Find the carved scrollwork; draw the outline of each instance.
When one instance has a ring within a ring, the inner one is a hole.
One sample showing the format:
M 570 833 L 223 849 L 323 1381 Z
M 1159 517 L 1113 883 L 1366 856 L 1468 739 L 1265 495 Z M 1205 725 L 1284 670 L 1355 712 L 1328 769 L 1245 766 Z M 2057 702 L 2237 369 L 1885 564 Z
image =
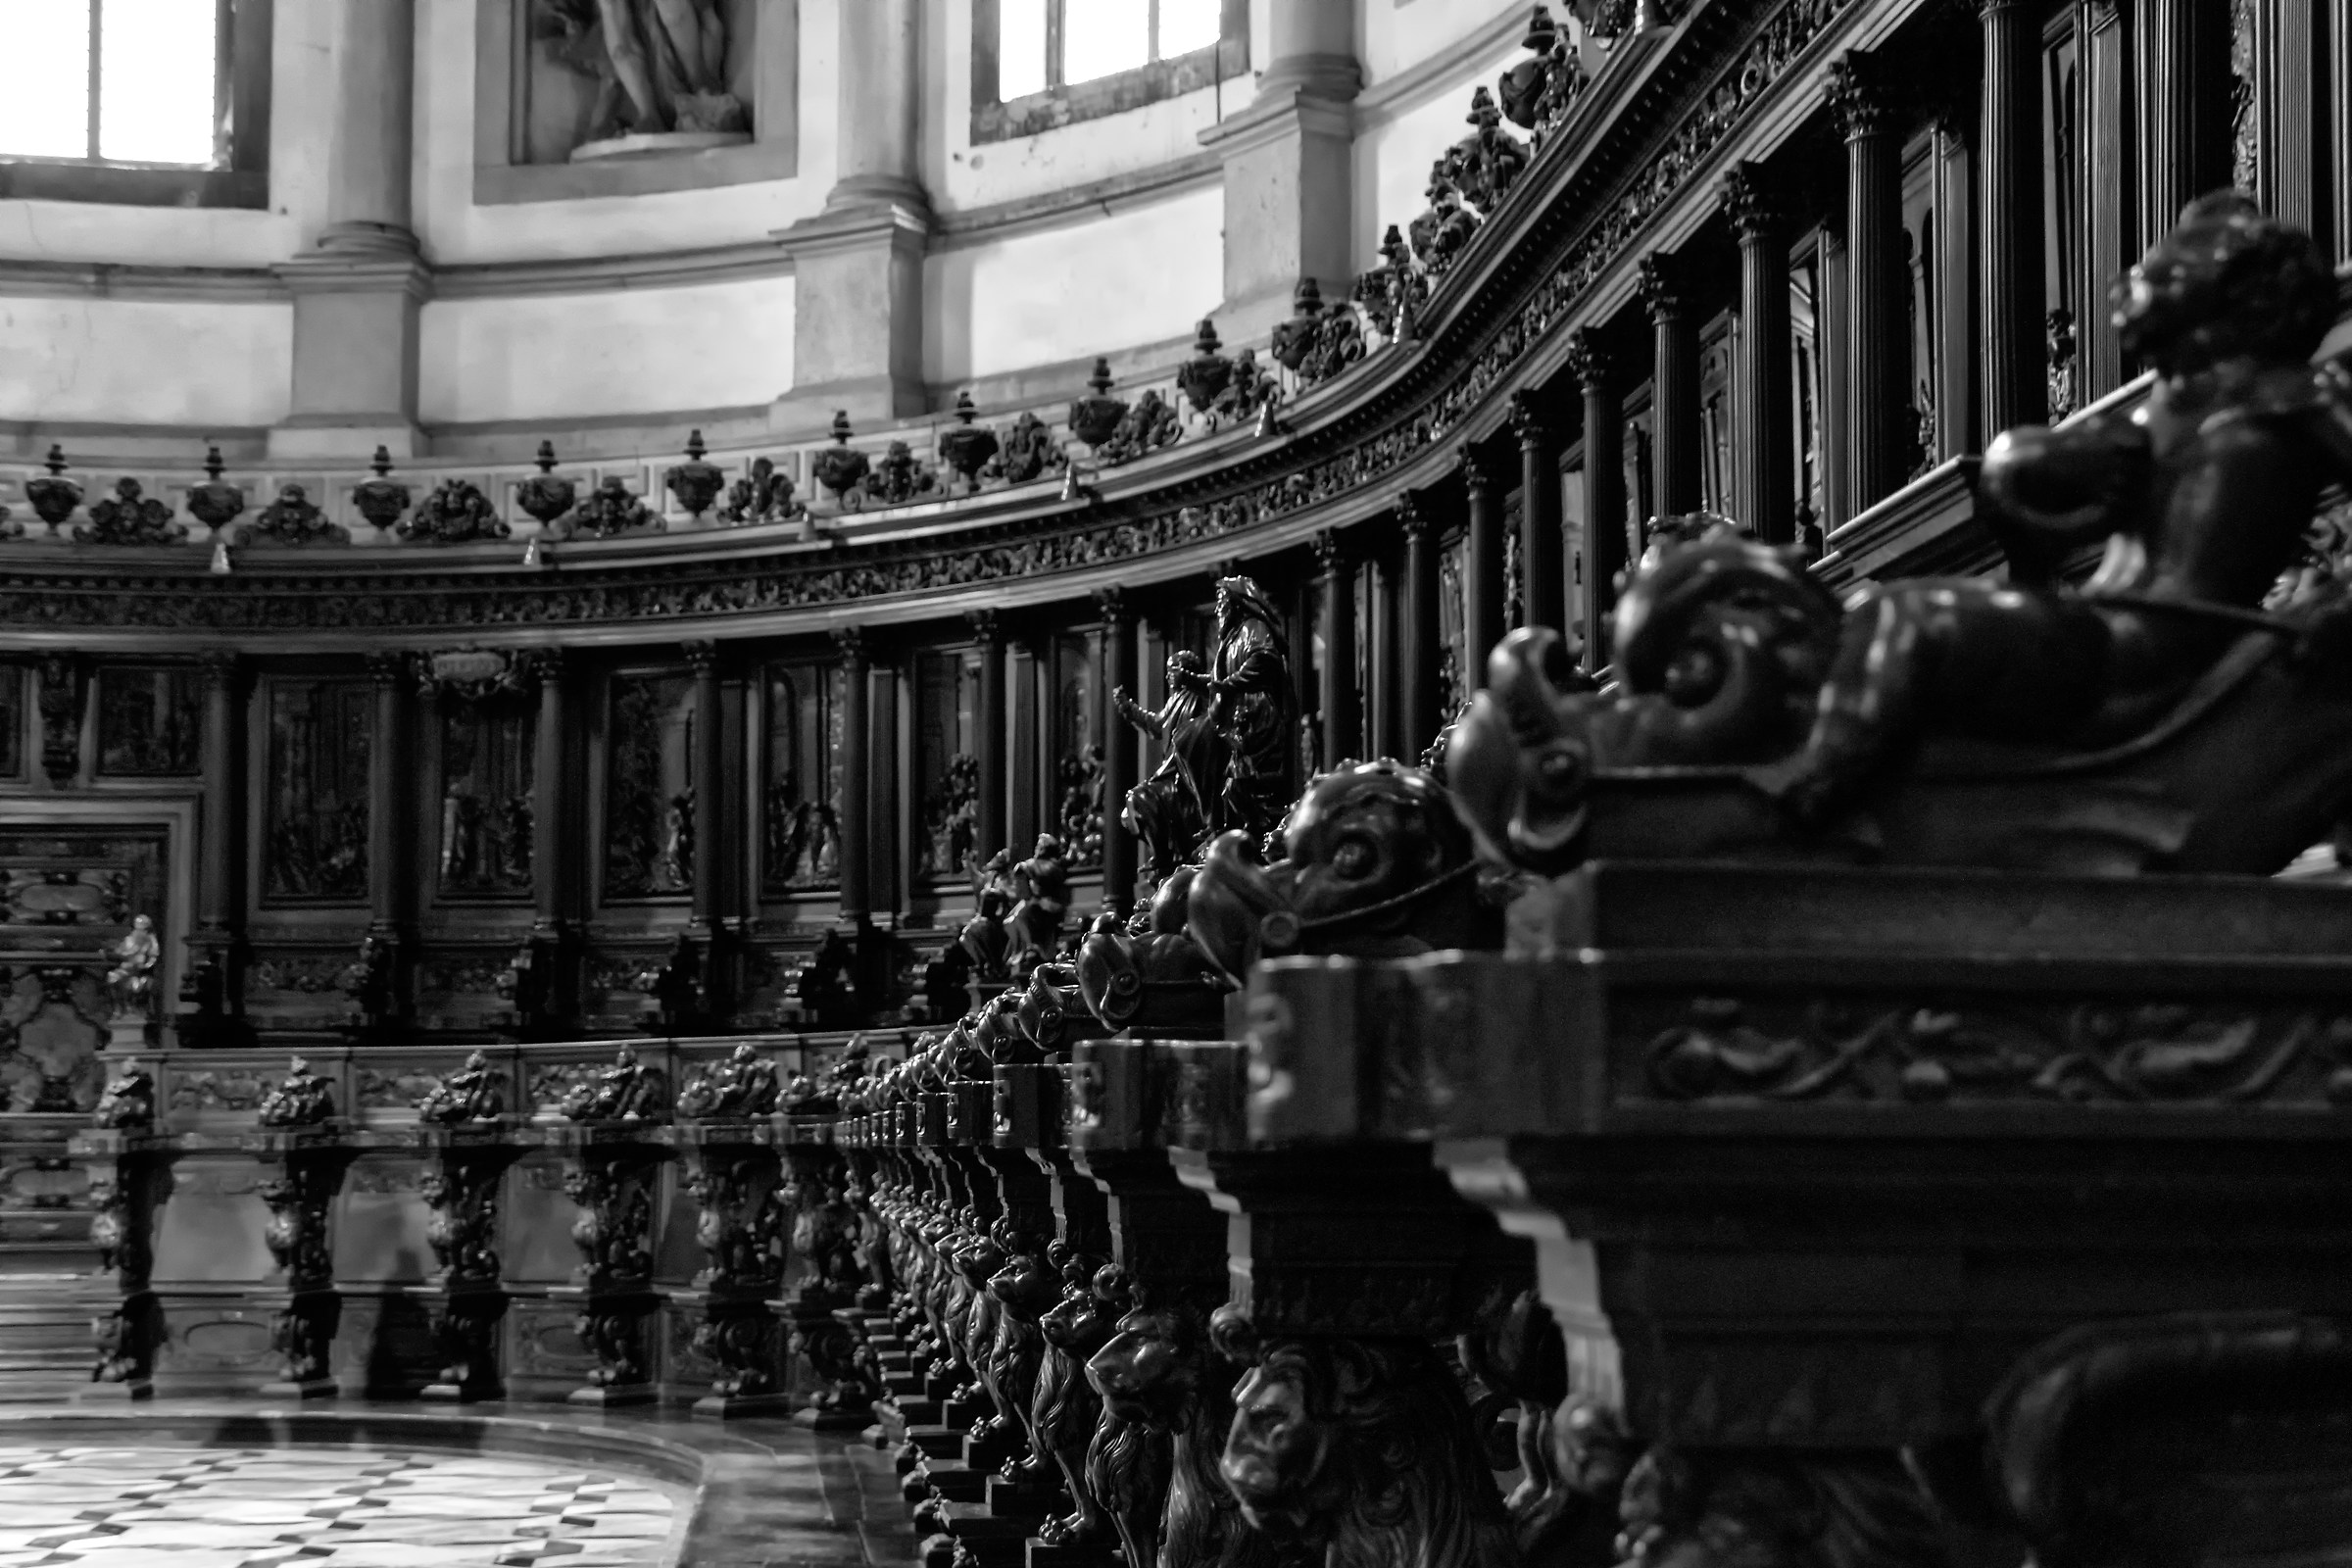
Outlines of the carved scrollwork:
M 186 540 L 186 526 L 173 520 L 173 510 L 160 498 L 146 496 L 139 481 L 127 475 L 117 480 L 113 493 L 88 507 L 88 520 L 75 528 L 74 536 L 76 542 L 122 546 L 170 545 Z
M 582 1257 L 574 1276 L 593 1285 L 641 1283 L 650 1278 L 652 1266 L 652 1194 L 649 1181 L 655 1169 L 651 1159 L 586 1156 L 565 1172 L 564 1190 L 583 1211 L 570 1232 Z
M 439 1265 L 444 1288 L 479 1288 L 497 1285 L 504 1268 L 498 1246 L 500 1164 L 494 1160 L 449 1157 L 419 1178 L 418 1193 L 432 1214 L 425 1236 Z
M 1326 311 L 1318 282 L 1311 276 L 1301 277 L 1295 289 L 1293 318 L 1274 326 L 1270 351 L 1276 361 L 1298 375 L 1302 383 L 1310 386 L 1336 375 L 1364 357 L 1365 349 L 1359 325 L 1351 307 Z
M 414 513 L 396 523 L 394 530 L 402 540 L 436 545 L 452 545 L 509 538 L 512 528 L 499 514 L 491 498 L 469 480 L 452 477 L 437 484 Z
M 881 506 L 906 505 L 929 495 L 940 488 L 937 478 L 928 466 L 916 458 L 907 442 L 894 438 L 887 445 L 882 457 L 874 463 L 862 481 L 862 493 L 867 502 Z
M 1066 466 L 1068 459 L 1060 443 L 1054 438 L 1051 428 L 1033 413 L 1024 411 L 1003 434 L 1001 451 L 982 468 L 982 476 L 1000 478 L 1012 485 L 1024 484 Z
M 1474 129 L 1450 151 L 1450 181 L 1466 200 L 1491 219 L 1529 163 L 1528 149 L 1501 127 L 1501 116 L 1489 89 L 1481 85 L 1475 92 L 1466 121 Z
M 1450 155 L 1433 163 L 1426 193 L 1430 205 L 1406 224 L 1411 250 L 1432 278 L 1445 276 L 1481 225 L 1481 218 L 1463 205 Z
M 1431 274 L 1416 261 L 1411 247 L 1395 223 L 1388 226 L 1380 247 L 1383 264 L 1358 275 L 1350 296 L 1372 325 L 1390 342 L 1408 340 L 1415 336 L 1415 323 L 1431 290 Z
M 728 488 L 727 497 L 716 513 L 717 520 L 732 527 L 792 520 L 807 516 L 807 506 L 796 500 L 794 480 L 769 457 L 755 459 L 747 475 L 734 481 Z
M 1125 412 L 1106 440 L 1098 445 L 1098 455 L 1105 465 L 1122 465 L 1181 441 L 1184 431 L 1177 412 L 1156 389 L 1147 389 Z
M 1502 74 L 1495 90 L 1502 115 L 1512 123 L 1532 132 L 1533 147 L 1540 151 L 1568 116 L 1591 81 L 1571 32 L 1555 24 L 1546 6 L 1536 5 L 1521 45 L 1533 57 L 1516 63 Z
M 255 1111 L 259 1125 L 277 1128 L 318 1126 L 335 1115 L 331 1080 L 310 1070 L 306 1059 L 297 1055 L 290 1061 L 288 1073 L 278 1086 L 264 1097 Z
M 290 481 L 280 485 L 275 500 L 260 511 L 243 531 L 240 542 L 250 544 L 258 541 L 283 545 L 304 546 L 323 543 L 346 544 L 350 539 L 349 530 L 331 521 L 309 497 L 305 485 Z
M 662 525 L 661 515 L 645 505 L 618 474 L 609 474 L 576 505 L 564 525 L 564 537 L 613 538 L 646 531 L 658 531 Z

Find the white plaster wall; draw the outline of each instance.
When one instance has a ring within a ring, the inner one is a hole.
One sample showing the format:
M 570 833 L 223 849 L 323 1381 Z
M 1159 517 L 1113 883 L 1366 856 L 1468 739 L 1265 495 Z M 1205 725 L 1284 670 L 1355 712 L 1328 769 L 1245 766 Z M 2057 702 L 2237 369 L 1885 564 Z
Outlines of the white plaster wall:
M 292 304 L 50 298 L 0 299 L 0 421 L 150 423 L 225 430 L 273 424 L 287 413 L 292 358 Z
M 334 28 L 330 9 L 314 0 L 279 0 L 273 19 L 269 207 L 264 211 L 112 206 L 98 203 L 0 200 L 0 259 L 215 268 L 266 266 L 285 259 L 323 222 L 327 175 L 327 128 L 332 83 L 329 56 Z
M 420 331 L 420 417 L 428 423 L 592 417 L 765 404 L 792 386 L 794 281 L 788 277 L 594 294 L 505 297 L 436 301 L 423 307 Z
M 1522 0 L 1358 0 L 1358 57 L 1368 88 L 1435 55 L 1506 12 L 1526 16 L 1531 8 Z M 1555 21 L 1566 18 L 1567 7 L 1557 4 L 1552 7 Z
M 925 72 L 924 178 L 936 210 L 952 212 L 1021 199 L 1155 167 L 1201 152 L 1200 133 L 1254 101 L 1256 72 L 1179 97 L 1027 137 L 973 146 L 970 140 L 973 0 L 928 0 L 923 12 Z M 1262 11 L 1276 0 L 1253 0 L 1251 62 L 1263 69 Z
M 1492 86 L 1505 67 L 1525 57 L 1514 36 L 1509 45 L 1471 56 L 1460 68 L 1441 74 L 1408 95 L 1388 101 L 1378 115 L 1360 115 L 1352 147 L 1354 249 L 1366 268 L 1379 261 L 1375 250 L 1387 224 L 1402 225 L 1425 209 L 1429 168 L 1446 147 L 1468 135 L 1467 114 L 1474 91 L 1480 85 Z M 1446 9 L 1446 0 L 1413 0 L 1407 10 Z M 1386 9 L 1390 0 L 1363 0 L 1368 13 Z M 1508 127 L 1513 135 L 1525 139 L 1516 127 Z
M 696 190 L 584 199 L 476 206 L 473 199 L 476 9 L 483 0 L 417 0 L 418 24 L 413 202 L 419 238 L 435 263 L 449 265 L 632 255 L 756 241 L 819 210 L 837 169 L 839 6 L 861 0 L 799 0 L 800 116 L 797 177 Z
M 925 261 L 925 379 L 948 383 L 1152 343 L 1189 333 L 1197 319 L 1217 310 L 1222 296 L 1222 190 L 1214 186 L 1068 225 L 933 254 Z

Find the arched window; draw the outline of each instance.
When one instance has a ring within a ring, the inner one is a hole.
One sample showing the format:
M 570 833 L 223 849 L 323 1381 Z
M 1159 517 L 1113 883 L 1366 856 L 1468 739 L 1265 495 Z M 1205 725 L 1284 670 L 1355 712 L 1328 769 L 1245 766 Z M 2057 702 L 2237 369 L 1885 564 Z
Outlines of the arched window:
M 0 0 L 0 59 L 16 63 L 8 92 L 0 95 L 0 196 L 259 206 L 267 200 L 257 181 L 215 178 L 242 172 L 257 175 L 267 167 L 270 0 Z

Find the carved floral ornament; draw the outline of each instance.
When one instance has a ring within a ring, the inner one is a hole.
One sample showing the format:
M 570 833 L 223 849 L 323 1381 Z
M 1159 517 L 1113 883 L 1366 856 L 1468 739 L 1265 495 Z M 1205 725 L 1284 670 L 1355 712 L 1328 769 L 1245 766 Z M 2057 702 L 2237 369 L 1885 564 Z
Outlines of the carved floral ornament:
M 1524 356 L 1567 320 L 1603 273 L 1621 263 L 1651 219 L 1714 170 L 1709 157 L 1850 8 L 1853 0 L 1788 0 L 1741 42 L 1717 39 L 1703 14 L 1677 40 L 1693 53 L 1689 74 L 1651 74 L 1619 113 L 1665 114 L 1680 80 L 1708 80 L 1647 162 L 1633 168 L 1596 162 L 1540 202 L 1513 209 L 1522 244 L 1543 244 L 1572 220 L 1584 220 L 1558 259 L 1507 313 L 1456 310 L 1449 321 L 1493 323 L 1473 346 L 1438 345 L 1453 368 L 1426 394 L 1419 378 L 1375 392 L 1376 421 L 1345 447 L 1304 446 L 1301 464 L 1212 499 L 1141 508 L 1111 520 L 1093 514 L 1048 532 L 1026 520 L 958 531 L 951 541 L 842 541 L 824 556 L 709 564 L 647 563 L 601 570 L 582 563 L 556 578 L 497 576 L 236 577 L 124 594 L 120 584 L 44 586 L 24 570 L 0 594 L 0 615 L 27 627 L 144 626 L 248 631 L 551 624 L 769 612 L 961 587 L 1113 564 L 1262 526 L 1378 482 L 1453 436 L 1466 416 L 1513 379 Z M 443 540 L 442 514 L 454 512 L 460 526 L 505 526 L 478 488 L 453 480 L 402 521 L 410 488 L 380 473 L 354 495 L 355 508 L 379 527 L 400 520 L 403 536 Z M 1025 413 L 1000 432 L 1003 449 L 984 471 L 1016 484 L 1047 474 L 1064 462 L 1046 423 Z M 1601 187 L 1618 193 L 1600 206 L 1570 198 Z M 844 464 L 860 466 L 853 483 L 873 461 L 850 448 Z

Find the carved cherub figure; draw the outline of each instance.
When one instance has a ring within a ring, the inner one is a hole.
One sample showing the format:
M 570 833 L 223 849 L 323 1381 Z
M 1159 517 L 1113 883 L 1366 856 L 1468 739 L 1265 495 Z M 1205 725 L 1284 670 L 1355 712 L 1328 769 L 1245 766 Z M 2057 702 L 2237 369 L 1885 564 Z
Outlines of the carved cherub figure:
M 503 1111 L 504 1104 L 498 1077 L 481 1051 L 470 1052 L 462 1068 L 448 1075 L 417 1102 L 419 1120 L 443 1125 L 493 1120 Z
M 333 1116 L 331 1083 L 325 1077 L 311 1071 L 306 1058 L 298 1055 L 290 1058 L 288 1074 L 277 1087 L 265 1096 L 257 1109 L 257 1121 L 265 1127 L 316 1126 Z
M 767 1115 L 774 1111 L 780 1095 L 776 1070 L 749 1041 L 738 1044 L 728 1058 L 689 1081 L 678 1097 L 677 1109 L 681 1115 L 708 1119 Z
M 92 1114 L 94 1125 L 101 1128 L 130 1131 L 144 1130 L 153 1126 L 156 1102 L 154 1079 L 137 1058 L 126 1058 L 120 1063 L 115 1074 L 106 1084 Z
M 144 1015 L 152 1011 L 154 983 L 162 955 L 161 943 L 154 934 L 152 918 L 143 913 L 133 916 L 129 932 L 110 951 L 117 963 L 106 974 L 106 984 L 117 1016 Z
M 634 1049 L 625 1045 L 618 1049 L 613 1065 L 602 1071 L 594 1081 L 578 1085 L 564 1097 L 560 1108 L 573 1122 L 606 1121 L 638 1121 L 662 1114 L 662 1073 L 639 1062 Z
M 1869 588 L 1849 612 L 1809 740 L 1798 758 L 1762 775 L 1802 820 L 1831 815 L 1929 731 L 2016 744 L 2110 745 L 2144 730 L 2244 633 L 2250 613 L 2294 555 L 2324 483 L 2352 475 L 2352 366 L 2309 362 L 2335 316 L 2335 279 L 2312 238 L 2266 217 L 2246 198 L 2227 191 L 2198 199 L 2115 290 L 2113 320 L 2127 353 L 2156 370 L 2147 402 L 2130 415 L 2006 432 L 1986 452 L 1977 489 L 1979 511 L 2009 556 L 2008 580 L 1917 578 Z M 2069 554 L 2104 536 L 2108 547 L 2097 572 L 2080 592 L 2056 580 Z

